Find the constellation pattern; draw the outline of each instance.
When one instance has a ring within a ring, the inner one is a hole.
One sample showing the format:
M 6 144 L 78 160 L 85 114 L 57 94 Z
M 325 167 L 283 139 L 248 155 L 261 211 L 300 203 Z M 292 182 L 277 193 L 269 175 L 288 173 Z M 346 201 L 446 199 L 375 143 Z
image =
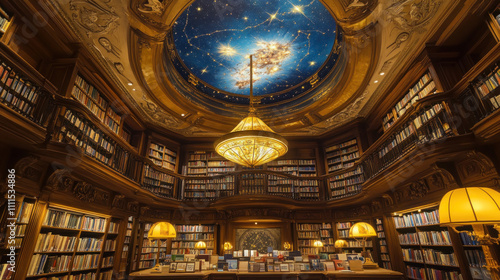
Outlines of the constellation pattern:
M 306 80 L 327 65 L 332 69 L 332 49 L 339 36 L 336 24 L 332 16 L 318 0 L 269 0 L 265 1 L 221 0 L 197 0 L 186 9 L 175 22 L 172 32 L 175 47 L 184 71 L 178 71 L 183 75 L 189 72 L 200 80 L 203 86 L 227 99 L 236 98 L 240 95 L 244 101 L 249 93 L 249 54 L 254 56 L 254 95 L 264 95 L 271 101 L 282 93 L 294 90 L 296 94 L 300 94 L 300 89 L 305 89 L 303 85 Z

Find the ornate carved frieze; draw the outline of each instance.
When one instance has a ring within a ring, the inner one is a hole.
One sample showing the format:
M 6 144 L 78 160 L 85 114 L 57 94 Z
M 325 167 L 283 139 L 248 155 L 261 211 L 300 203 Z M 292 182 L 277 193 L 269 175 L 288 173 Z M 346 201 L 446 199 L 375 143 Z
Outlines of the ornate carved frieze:
M 335 218 L 338 219 L 350 219 L 369 216 L 372 213 L 369 205 L 362 205 L 360 206 L 354 207 L 346 210 L 338 211 L 335 212 Z
M 54 191 L 61 192 L 69 193 L 74 197 L 82 201 L 100 205 L 109 205 L 111 197 L 111 193 L 84 181 L 78 180 L 72 177 L 70 171 L 66 169 L 58 169 L 51 174 L 48 179 L 46 185 L 46 189 L 52 192 Z
M 400 203 L 405 201 L 409 201 L 422 198 L 428 193 L 430 189 L 425 180 L 418 180 L 418 181 L 410 183 L 403 187 L 396 190 L 394 194 L 397 203 Z
M 24 157 L 17 161 L 13 168 L 17 171 L 16 172 L 17 176 L 31 180 L 36 182 L 39 181 L 43 173 L 43 168 L 39 165 L 40 161 L 40 158 L 36 156 L 30 155 L 31 156 Z
M 119 18 L 115 12 L 113 7 L 108 6 L 100 1 L 96 0 L 94 1 L 72 0 L 69 5 L 72 12 L 72 17 L 75 23 L 85 29 L 88 36 L 90 33 L 101 34 L 105 34 L 110 32 L 118 26 L 117 22 Z

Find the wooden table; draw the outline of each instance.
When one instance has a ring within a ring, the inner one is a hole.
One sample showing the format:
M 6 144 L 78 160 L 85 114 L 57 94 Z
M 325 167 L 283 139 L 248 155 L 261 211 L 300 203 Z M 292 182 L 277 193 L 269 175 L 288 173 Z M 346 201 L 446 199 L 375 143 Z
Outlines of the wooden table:
M 160 273 L 152 273 L 152 269 L 131 273 L 129 279 L 136 280 L 158 280 L 162 279 L 175 280 L 250 280 L 258 279 L 267 280 L 354 280 L 358 279 L 381 280 L 404 280 L 403 274 L 399 272 L 379 268 L 353 272 L 337 271 L 330 272 L 326 271 L 288 272 L 228 272 L 206 271 L 191 273 L 169 273 L 167 270 Z

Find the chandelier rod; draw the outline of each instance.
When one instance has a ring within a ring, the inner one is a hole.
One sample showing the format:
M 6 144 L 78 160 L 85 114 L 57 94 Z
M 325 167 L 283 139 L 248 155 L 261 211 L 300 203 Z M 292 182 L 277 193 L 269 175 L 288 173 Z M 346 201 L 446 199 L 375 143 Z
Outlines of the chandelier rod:
M 250 58 L 250 113 L 252 113 L 254 112 L 253 101 L 253 56 L 251 53 Z

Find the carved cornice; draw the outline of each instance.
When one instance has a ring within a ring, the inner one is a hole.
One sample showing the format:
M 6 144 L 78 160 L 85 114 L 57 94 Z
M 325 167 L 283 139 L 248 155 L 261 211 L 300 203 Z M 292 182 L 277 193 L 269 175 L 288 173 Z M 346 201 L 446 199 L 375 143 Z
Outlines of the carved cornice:
M 32 181 L 38 182 L 40 179 L 43 173 L 43 169 L 40 165 L 40 157 L 32 155 L 30 155 L 22 158 L 15 163 L 14 168 L 16 171 L 17 176 L 28 179 Z

